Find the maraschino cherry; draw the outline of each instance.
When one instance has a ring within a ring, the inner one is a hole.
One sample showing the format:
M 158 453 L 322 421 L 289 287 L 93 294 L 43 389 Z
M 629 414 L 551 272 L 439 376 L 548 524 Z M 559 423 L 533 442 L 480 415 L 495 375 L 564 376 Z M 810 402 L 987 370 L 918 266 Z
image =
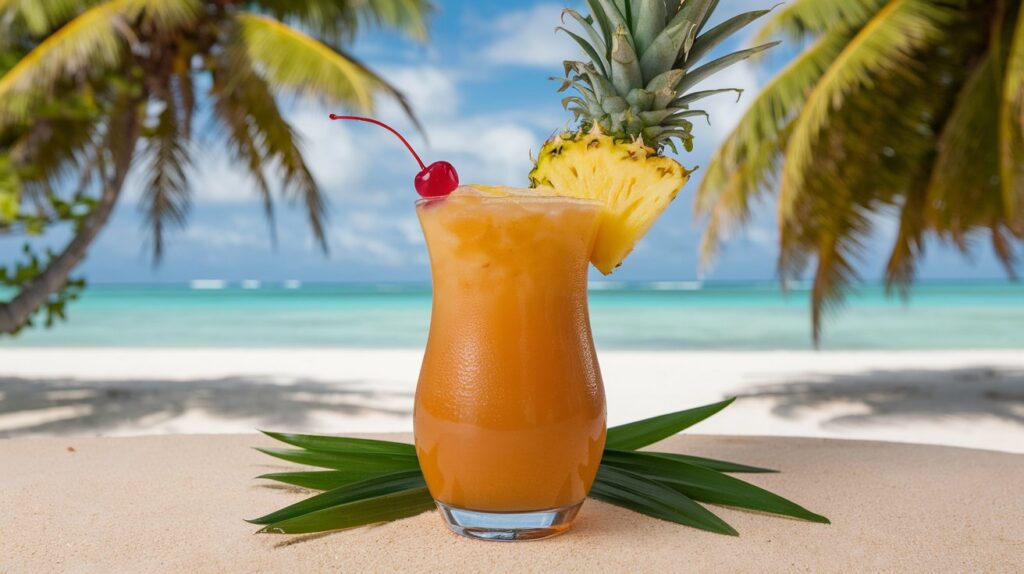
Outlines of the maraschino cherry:
M 426 166 L 414 149 L 401 134 L 390 126 L 376 119 L 358 116 L 330 114 L 330 120 L 350 120 L 366 122 L 385 128 L 399 138 L 418 163 L 421 170 L 416 176 L 414 182 L 416 191 L 424 198 L 434 198 L 447 196 L 459 186 L 459 178 L 455 168 L 447 161 L 438 161 Z

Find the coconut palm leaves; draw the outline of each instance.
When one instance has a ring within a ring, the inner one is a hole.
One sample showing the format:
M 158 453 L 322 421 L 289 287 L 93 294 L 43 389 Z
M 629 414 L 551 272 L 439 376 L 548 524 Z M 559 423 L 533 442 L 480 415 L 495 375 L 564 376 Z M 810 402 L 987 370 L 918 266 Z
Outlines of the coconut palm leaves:
M 299 3 L 292 0 L 258 0 L 251 3 L 267 14 L 278 20 L 294 22 L 297 28 L 312 32 L 314 36 L 336 47 L 338 43 L 352 39 L 359 28 L 365 26 L 390 28 L 401 31 L 413 39 L 422 40 L 427 36 L 426 22 L 431 5 L 420 0 L 366 0 L 359 2 L 343 2 L 336 0 L 305 0 Z
M 269 84 L 277 90 L 320 99 L 329 102 L 346 102 L 358 109 L 372 110 L 374 95 L 383 93 L 394 97 L 411 114 L 404 97 L 384 80 L 346 53 L 332 48 L 276 20 L 253 14 L 240 14 L 235 18 L 239 33 L 233 39 L 242 43 L 241 47 L 250 61 L 256 64 Z M 306 63 L 297 67 L 296 62 Z
M 700 503 L 717 504 L 827 524 L 828 519 L 784 498 L 724 473 L 763 473 L 775 471 L 718 460 L 672 453 L 642 452 L 637 450 L 673 435 L 713 415 L 731 404 L 733 399 L 660 416 L 608 429 L 605 450 L 590 496 L 653 517 L 720 534 L 737 535 L 737 531 Z M 279 472 L 258 477 L 323 492 L 251 521 L 264 533 L 295 534 L 337 530 L 414 516 L 435 508 L 416 460 L 414 445 L 377 440 L 265 432 L 268 436 L 296 448 L 282 449 L 256 449 L 277 459 L 332 470 Z
M 31 112 L 30 105 L 41 97 L 47 97 L 60 79 L 87 73 L 92 69 L 107 69 L 118 64 L 123 54 L 124 40 L 117 28 L 123 7 L 120 2 L 109 2 L 89 9 L 64 26 L 59 31 L 45 38 L 0 78 L 0 130 L 14 123 L 27 121 Z
M 857 279 L 856 260 L 881 213 L 898 213 L 899 227 L 885 275 L 889 285 L 904 288 L 912 280 L 928 234 L 949 240 L 966 252 L 974 236 L 987 232 L 995 253 L 1012 273 L 1015 243 L 1024 237 L 1024 121 L 1022 87 L 1024 56 L 1024 14 L 1019 0 L 992 3 L 979 0 L 798 0 L 781 9 L 762 29 L 760 39 L 780 34 L 813 41 L 766 86 L 712 160 L 698 193 L 696 210 L 710 221 L 701 246 L 705 261 L 714 255 L 720 241 L 749 216 L 749 207 L 768 192 L 778 189 L 780 240 L 779 271 L 784 279 L 800 277 L 812 262 L 816 264 L 812 294 L 813 333 L 817 343 L 825 311 L 841 301 L 844 290 Z
M 19 34 L 26 32 L 35 36 L 42 36 L 52 31 L 77 14 L 84 5 L 98 3 L 79 0 L 51 0 L 47 1 L 31 0 L 0 0 L 0 47 L 6 47 L 6 43 L 15 40 Z
M 172 104 L 165 104 L 164 110 L 159 114 L 157 122 L 150 135 L 145 141 L 144 157 L 147 162 L 145 170 L 149 177 L 142 193 L 141 206 L 147 223 L 153 234 L 153 258 L 158 262 L 164 251 L 164 233 L 167 225 L 180 226 L 184 224 L 190 203 L 187 182 L 187 172 L 192 163 L 187 136 L 180 132 L 184 124 L 179 119 L 179 107 Z
M 775 17 L 765 22 L 755 37 L 759 42 L 766 41 L 776 35 L 784 35 L 797 41 L 810 37 L 816 37 L 830 30 L 854 30 L 860 28 L 878 12 L 889 0 L 794 0 L 783 5 Z
M 192 194 L 189 184 L 197 142 L 193 138 L 196 108 L 209 103 L 218 130 L 232 153 L 252 176 L 255 191 L 271 217 L 274 196 L 280 195 L 303 203 L 314 235 L 326 249 L 324 236 L 325 200 L 302 155 L 300 140 L 277 103 L 284 97 L 308 97 L 369 114 L 379 96 L 392 97 L 412 116 L 408 103 L 398 90 L 347 52 L 344 46 L 362 26 L 394 28 L 416 38 L 425 37 L 425 18 L 432 8 L 429 0 L 392 0 L 287 2 L 272 0 L 239 3 L 210 0 L 0 0 L 0 202 L 5 229 L 17 215 L 15 208 L 47 211 L 46 194 L 109 188 L 110 201 L 116 201 L 124 178 L 112 177 L 118 169 L 137 171 L 144 186 L 140 205 L 152 234 L 154 261 L 163 254 L 165 230 L 185 223 Z M 17 294 L 17 305 L 0 303 L 0 332 L 14 332 L 50 293 Z M 139 126 L 140 151 L 120 158 L 128 164 L 116 167 L 110 141 L 126 141 L 129 135 L 116 130 L 123 125 Z M 34 285 L 61 285 L 66 277 L 55 276 Z M 80 259 L 85 253 L 78 247 L 72 258 Z
M 173 0 L 162 2 L 151 0 L 109 0 L 89 8 L 43 39 L 11 69 L 0 78 L 0 129 L 10 122 L 27 120 L 31 102 L 51 99 L 58 81 L 78 76 L 95 77 L 111 71 L 121 64 L 125 51 L 133 45 L 139 46 L 142 41 L 139 35 L 142 31 L 165 36 L 193 25 L 200 12 L 200 0 Z M 9 15 L 20 14 L 13 5 Z M 17 5 L 23 8 L 28 2 Z

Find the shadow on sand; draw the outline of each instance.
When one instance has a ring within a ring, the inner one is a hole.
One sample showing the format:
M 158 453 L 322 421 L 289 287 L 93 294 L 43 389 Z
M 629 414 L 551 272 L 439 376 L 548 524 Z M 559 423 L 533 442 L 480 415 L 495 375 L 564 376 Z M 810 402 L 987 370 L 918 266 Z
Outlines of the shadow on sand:
M 300 429 L 307 427 L 314 415 L 326 413 L 333 416 L 354 416 L 375 414 L 406 417 L 411 415 L 412 393 L 370 390 L 368 382 L 358 380 L 329 382 L 303 379 L 281 381 L 265 377 L 237 376 L 213 379 L 100 381 L 53 378 L 26 378 L 0 377 L 0 439 L 26 435 L 93 435 L 112 431 L 125 426 L 152 426 L 197 410 L 212 419 L 254 421 L 254 427 Z
M 774 415 L 788 419 L 800 418 L 802 411 L 824 410 L 836 406 L 847 412 L 828 418 L 821 423 L 822 427 L 899 424 L 909 419 L 926 420 L 994 418 L 1024 426 L 1024 370 L 979 367 L 953 370 L 877 370 L 845 375 L 821 375 L 806 380 L 755 386 L 740 393 L 739 397 L 766 399 L 774 403 L 770 410 Z

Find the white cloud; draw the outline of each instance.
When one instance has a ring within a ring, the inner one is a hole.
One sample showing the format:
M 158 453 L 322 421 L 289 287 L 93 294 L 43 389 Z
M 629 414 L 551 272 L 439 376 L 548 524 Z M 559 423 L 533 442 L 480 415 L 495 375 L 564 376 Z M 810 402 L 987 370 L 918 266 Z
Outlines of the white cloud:
M 338 259 L 373 263 L 389 267 L 399 267 L 413 263 L 424 263 L 423 250 L 420 246 L 424 243 L 418 222 L 414 215 L 389 215 L 374 211 L 361 210 L 346 213 L 344 218 L 333 225 L 328 236 L 332 246 L 337 246 Z
M 554 33 L 554 28 L 561 23 L 562 6 L 555 4 L 540 4 L 525 10 L 505 13 L 495 21 L 492 33 L 493 41 L 483 49 L 482 55 L 489 63 L 549 68 L 559 67 L 562 61 L 568 59 L 578 59 L 580 50 L 565 33 Z
M 510 185 L 524 185 L 529 167 L 529 150 L 540 143 L 536 134 L 519 124 L 511 121 L 494 122 L 491 118 L 472 117 L 429 127 L 434 151 L 456 165 L 462 182 L 504 183 Z
M 456 73 L 452 71 L 432 66 L 414 66 L 410 67 L 396 67 L 381 69 L 381 74 L 390 82 L 401 89 L 418 115 L 425 117 L 450 117 L 456 114 L 459 104 Z M 403 115 L 391 99 L 386 99 L 381 107 L 382 114 L 391 115 Z
M 182 236 L 185 240 L 216 248 L 229 247 L 252 247 L 257 246 L 263 248 L 270 244 L 269 229 L 265 225 L 262 233 L 253 228 L 251 220 L 236 218 L 223 225 L 212 226 L 199 223 L 192 223 L 182 232 Z
M 406 92 L 429 138 L 429 143 L 417 134 L 411 132 L 409 137 L 427 163 L 441 159 L 451 162 L 458 169 L 462 182 L 503 182 L 509 184 L 526 184 L 525 176 L 529 168 L 529 151 L 540 144 L 540 138 L 530 127 L 530 118 L 507 114 L 467 114 L 460 112 L 459 75 L 454 71 L 431 67 L 416 66 L 408 68 L 392 68 L 385 74 Z M 384 132 L 380 153 L 384 156 L 402 154 L 400 146 L 391 135 Z M 381 117 L 400 125 L 405 120 L 402 112 L 393 104 L 381 105 Z
M 195 162 L 194 175 L 191 177 L 193 196 L 197 202 L 235 203 L 260 201 L 255 182 L 245 170 L 231 159 L 224 148 L 219 146 L 203 145 Z
M 330 237 L 331 245 L 339 247 L 344 259 L 351 259 L 366 262 L 370 262 L 390 267 L 401 266 L 405 261 L 402 251 L 392 244 L 382 238 L 359 232 L 349 228 L 336 226 L 331 232 Z
M 341 123 L 329 120 L 327 110 L 319 106 L 304 106 L 289 114 L 289 120 L 301 138 L 303 154 L 314 176 L 325 194 L 345 196 L 346 201 L 373 202 L 375 198 L 359 192 L 359 186 L 370 171 L 373 161 L 373 152 L 362 138 L 367 137 L 376 138 L 378 134 L 365 130 L 367 136 Z
M 745 233 L 746 238 L 752 243 L 767 250 L 772 251 L 778 247 L 778 232 L 777 228 L 765 226 L 752 225 L 746 228 Z

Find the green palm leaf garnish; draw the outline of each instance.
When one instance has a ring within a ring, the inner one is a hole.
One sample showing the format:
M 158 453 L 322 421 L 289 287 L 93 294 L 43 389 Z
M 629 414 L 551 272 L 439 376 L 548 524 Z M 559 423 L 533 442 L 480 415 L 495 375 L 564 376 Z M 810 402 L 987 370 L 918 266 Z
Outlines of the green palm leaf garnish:
M 257 524 L 271 524 L 284 521 L 328 508 L 365 499 L 426 486 L 422 475 L 418 468 L 388 474 L 338 487 L 279 510 L 265 516 L 248 521 Z
M 260 452 L 294 463 L 338 470 L 357 468 L 365 470 L 374 470 L 384 472 L 419 468 L 417 458 L 413 455 L 397 455 L 377 453 L 357 453 L 335 452 L 331 453 L 296 449 L 271 449 L 257 448 Z
M 734 529 L 698 502 L 724 505 L 797 518 L 820 523 L 829 523 L 828 519 L 771 492 L 722 473 L 763 473 L 776 471 L 731 462 L 674 453 L 632 452 L 675 434 L 715 414 L 734 401 L 730 400 L 638 421 L 608 429 L 605 451 L 590 496 L 646 515 L 716 533 L 737 535 Z M 270 473 L 257 477 L 324 492 L 249 522 L 265 525 L 259 532 L 295 534 L 337 530 L 414 516 L 435 507 L 423 480 L 413 444 L 343 437 L 264 432 L 269 436 L 298 449 L 256 449 L 289 462 L 335 470 Z
M 260 431 L 268 436 L 277 440 L 302 449 L 319 452 L 362 453 L 373 453 L 415 456 L 415 447 L 410 444 L 368 439 L 297 434 Z
M 265 474 L 257 477 L 259 479 L 266 479 L 313 490 L 329 490 L 360 481 L 388 474 L 392 471 L 382 471 L 357 468 L 351 468 L 344 470 L 340 470 L 296 472 L 285 472 Z
M 307 514 L 267 525 L 257 532 L 261 533 L 301 534 L 337 530 L 411 517 L 435 508 L 435 504 L 426 487 L 421 487 L 404 490 L 351 502 L 311 512 Z
M 642 474 L 613 467 L 602 463 L 590 494 L 594 498 L 648 515 L 700 529 L 723 534 L 738 535 L 738 532 L 711 512 L 680 492 Z
M 602 459 L 602 465 L 644 474 L 698 501 L 732 506 L 773 513 L 828 524 L 828 519 L 763 489 L 719 472 L 677 460 L 671 460 L 647 453 L 606 450 Z
M 642 420 L 611 428 L 607 432 L 605 449 L 634 450 L 654 443 L 676 434 L 689 427 L 710 417 L 730 405 L 736 399 L 732 398 L 727 400 L 712 404 Z

